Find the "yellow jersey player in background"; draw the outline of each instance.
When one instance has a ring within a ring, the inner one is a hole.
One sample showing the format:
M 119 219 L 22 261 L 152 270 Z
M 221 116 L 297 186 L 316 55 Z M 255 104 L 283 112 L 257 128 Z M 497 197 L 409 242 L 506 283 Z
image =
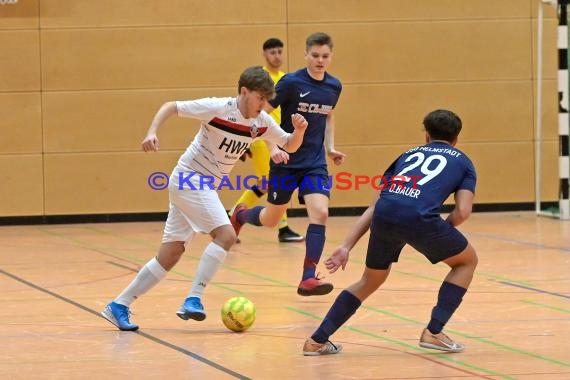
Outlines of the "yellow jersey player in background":
M 245 190 L 230 211 L 230 216 L 238 203 L 243 203 L 249 208 L 253 207 L 268 190 L 261 186 L 261 178 L 269 178 L 269 168 L 270 154 L 266 142 L 259 140 L 253 143 L 247 153 L 242 156 L 242 161 L 245 161 L 248 156 L 251 159 L 256 177 L 260 178 L 258 185 L 254 186 L 249 190 Z M 267 71 L 275 84 L 286 74 L 280 70 L 283 62 L 283 52 L 284 44 L 279 38 L 270 38 L 263 43 L 263 53 L 266 63 L 263 68 Z M 279 230 L 278 237 L 279 242 L 303 242 L 305 237 L 289 229 L 286 212 L 277 226 Z M 269 114 L 281 126 L 281 110 L 279 106 Z

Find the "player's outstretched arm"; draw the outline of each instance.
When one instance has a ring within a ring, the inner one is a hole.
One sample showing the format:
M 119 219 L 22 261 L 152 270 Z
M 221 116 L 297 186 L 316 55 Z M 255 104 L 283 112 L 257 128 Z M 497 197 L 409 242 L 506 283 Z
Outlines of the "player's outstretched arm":
M 289 159 L 289 154 L 286 152 L 280 149 L 277 145 L 270 141 L 266 141 L 267 146 L 270 153 L 270 157 L 273 162 L 277 164 L 282 163 L 286 165 Z
M 473 204 L 474 194 L 469 190 L 463 189 L 459 189 L 454 195 L 455 203 L 455 207 L 445 220 L 453 226 L 458 226 L 469 218 L 471 214 Z
M 147 132 L 146 136 L 141 143 L 143 151 L 147 152 L 152 151 L 159 151 L 159 141 L 157 136 L 158 130 L 163 123 L 169 118 L 177 113 L 176 102 L 167 102 L 162 105 L 155 115 Z
M 290 153 L 294 152 L 301 146 L 306 128 L 307 130 L 308 123 L 304 117 L 297 113 L 292 115 L 291 114 L 292 124 L 295 130 L 289 136 L 287 142 L 283 147 L 284 150 Z

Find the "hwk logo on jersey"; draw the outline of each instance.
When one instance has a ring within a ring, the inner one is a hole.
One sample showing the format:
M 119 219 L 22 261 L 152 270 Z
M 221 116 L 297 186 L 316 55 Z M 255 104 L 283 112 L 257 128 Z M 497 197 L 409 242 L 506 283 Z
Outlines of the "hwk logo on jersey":
M 255 124 L 253 124 L 250 129 L 250 133 L 252 138 L 254 138 L 258 135 L 259 131 L 259 130 Z
M 242 142 L 231 139 L 224 137 L 224 138 L 217 149 L 224 150 L 225 150 L 226 153 L 230 153 L 235 154 L 239 157 L 240 156 L 249 148 L 249 143 L 247 142 Z
M 228 119 L 228 121 L 237 122 L 237 118 L 235 117 L 230 116 L 226 119 Z

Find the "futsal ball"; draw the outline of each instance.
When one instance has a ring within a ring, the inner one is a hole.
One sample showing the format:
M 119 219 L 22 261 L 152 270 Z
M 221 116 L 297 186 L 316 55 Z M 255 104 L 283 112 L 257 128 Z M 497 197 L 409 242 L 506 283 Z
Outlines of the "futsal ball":
M 222 321 L 227 328 L 235 332 L 242 332 L 248 329 L 255 322 L 256 312 L 254 304 L 248 299 L 244 297 L 238 296 L 230 299 L 222 306 L 221 313 Z

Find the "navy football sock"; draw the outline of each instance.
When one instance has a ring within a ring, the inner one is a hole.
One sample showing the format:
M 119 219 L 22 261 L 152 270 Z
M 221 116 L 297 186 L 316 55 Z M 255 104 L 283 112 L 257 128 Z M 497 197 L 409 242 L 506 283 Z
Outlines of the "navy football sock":
M 317 224 L 309 224 L 306 235 L 306 254 L 304 264 L 302 280 L 305 280 L 309 278 L 315 277 L 316 267 L 321 257 L 324 248 L 325 240 L 325 234 L 326 226 Z
M 248 209 L 239 213 L 236 217 L 239 223 L 242 224 L 248 223 L 254 225 L 258 226 L 262 226 L 261 222 L 260 221 L 260 215 L 261 211 L 265 208 L 262 206 L 257 206 L 250 209 Z
M 432 334 L 436 334 L 440 333 L 445 325 L 449 320 L 462 301 L 462 299 L 465 294 L 467 289 L 449 282 L 443 282 L 439 291 L 437 304 L 432 310 L 431 319 L 427 327 Z
M 311 337 L 311 338 L 318 343 L 324 343 L 329 340 L 329 337 L 341 327 L 356 311 L 361 306 L 361 301 L 355 296 L 346 290 L 343 290 L 336 299 L 319 327 Z

